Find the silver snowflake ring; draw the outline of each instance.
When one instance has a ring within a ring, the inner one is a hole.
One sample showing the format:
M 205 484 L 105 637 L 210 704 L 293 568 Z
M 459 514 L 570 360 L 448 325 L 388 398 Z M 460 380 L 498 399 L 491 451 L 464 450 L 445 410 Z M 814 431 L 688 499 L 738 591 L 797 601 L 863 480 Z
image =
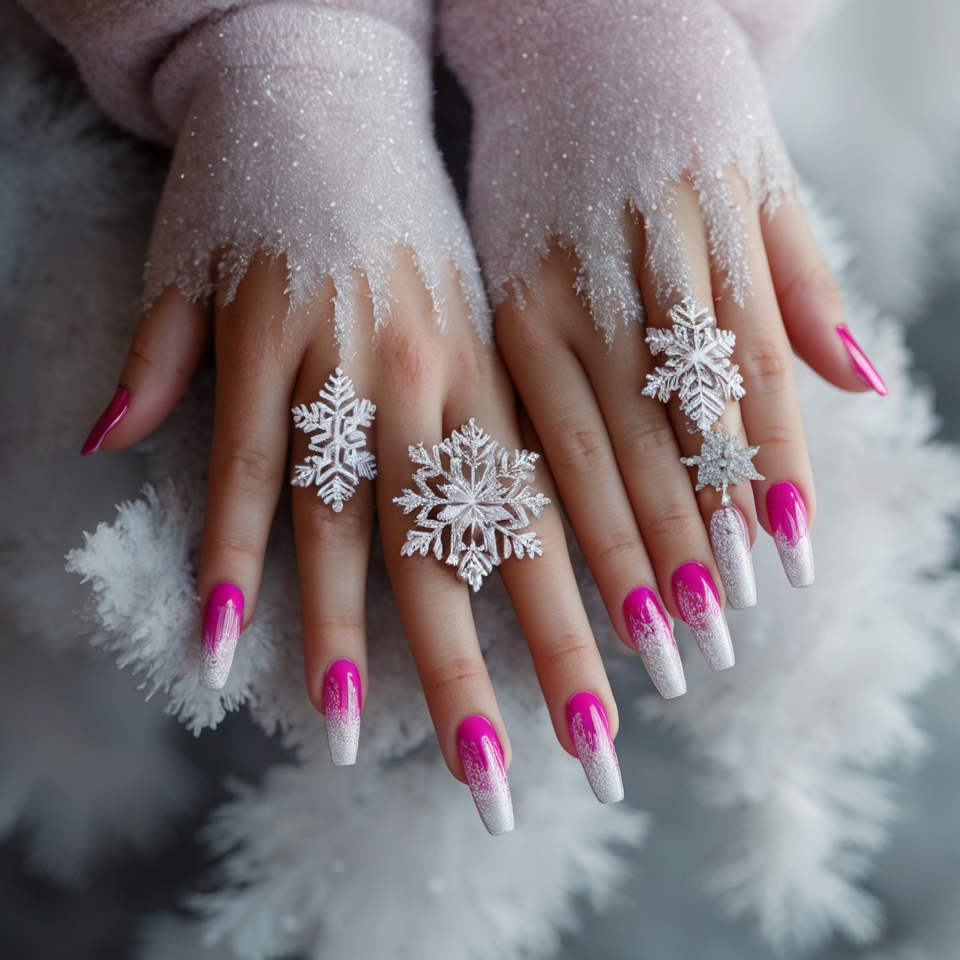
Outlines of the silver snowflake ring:
M 745 480 L 765 480 L 758 472 L 751 461 L 759 451 L 759 446 L 742 447 L 736 438 L 725 434 L 722 425 L 716 424 L 712 429 L 702 432 L 703 442 L 699 456 L 680 459 L 685 466 L 698 466 L 698 480 L 695 490 L 699 491 L 710 485 L 722 494 L 721 504 L 725 506 L 731 502 L 727 487 L 736 485 Z
M 320 401 L 292 408 L 295 427 L 310 435 L 309 454 L 304 463 L 296 465 L 292 485 L 303 487 L 318 486 L 317 495 L 336 512 L 342 512 L 344 502 L 351 498 L 361 478 L 372 479 L 377 475 L 374 455 L 364 449 L 367 442 L 365 428 L 372 426 L 377 408 L 369 399 L 356 399 L 352 380 L 338 366 L 319 393 Z
M 457 575 L 476 591 L 493 568 L 512 556 L 533 558 L 542 554 L 542 547 L 534 531 L 523 532 L 530 524 L 529 514 L 539 518 L 550 500 L 530 487 L 538 454 L 524 450 L 508 452 L 471 420 L 429 451 L 422 443 L 408 448 L 411 461 L 418 467 L 412 478 L 417 490 L 403 489 L 403 495 L 393 500 L 404 508 L 405 515 L 417 509 L 416 528 L 408 531 L 401 553 L 406 556 L 434 554 L 437 559 L 458 567 Z M 449 528 L 449 545 L 444 559 L 444 534 Z

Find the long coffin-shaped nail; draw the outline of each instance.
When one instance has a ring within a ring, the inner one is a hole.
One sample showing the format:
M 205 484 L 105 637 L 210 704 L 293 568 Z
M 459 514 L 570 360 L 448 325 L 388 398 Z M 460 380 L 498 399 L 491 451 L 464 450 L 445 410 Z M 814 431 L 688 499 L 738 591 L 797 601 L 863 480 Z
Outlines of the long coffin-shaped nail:
M 768 515 L 781 562 L 791 585 L 798 588 L 811 585 L 814 581 L 814 567 L 812 547 L 808 530 L 806 508 L 802 497 L 796 486 L 788 481 L 781 481 L 770 487 L 766 496 Z
M 841 324 L 836 327 L 837 333 L 850 359 L 852 368 L 857 376 L 868 386 L 881 396 L 885 396 L 889 393 L 886 385 L 873 365 L 851 334 L 845 324 Z
M 709 532 L 713 552 L 721 577 L 727 600 L 734 609 L 742 609 L 755 605 L 757 601 L 756 583 L 747 522 L 739 508 L 731 504 L 719 508 L 712 514 Z
M 335 661 L 327 668 L 324 685 L 324 699 L 327 741 L 332 762 L 337 766 L 347 766 L 355 764 L 358 751 L 362 702 L 362 693 L 359 669 L 353 661 L 343 658 Z
M 573 743 L 589 783 L 597 799 L 602 803 L 610 803 L 622 800 L 624 793 L 618 760 L 603 707 L 599 699 L 591 692 L 579 692 L 571 697 L 566 708 L 567 723 Z
M 207 689 L 219 690 L 226 684 L 230 671 L 243 620 L 244 600 L 243 594 L 234 584 L 220 583 L 211 590 L 204 613 L 199 672 L 200 684 Z
M 712 670 L 716 671 L 732 667 L 735 661 L 731 638 L 713 579 L 707 569 L 698 562 L 690 561 L 680 566 L 674 573 L 672 583 L 675 600 L 684 621 L 690 628 L 707 663 Z
M 511 831 L 515 827 L 512 803 L 501 744 L 492 724 L 484 716 L 472 715 L 462 720 L 457 731 L 458 749 L 471 792 L 479 814 L 488 832 L 495 836 Z
M 624 600 L 623 612 L 632 639 L 653 682 L 662 696 L 668 700 L 686 693 L 686 684 L 681 660 L 671 626 L 664 612 L 656 592 L 648 587 L 641 586 L 634 589 Z
M 128 388 L 120 386 L 92 429 L 81 449 L 81 456 L 88 456 L 97 451 L 109 431 L 122 420 L 129 408 L 130 392 Z

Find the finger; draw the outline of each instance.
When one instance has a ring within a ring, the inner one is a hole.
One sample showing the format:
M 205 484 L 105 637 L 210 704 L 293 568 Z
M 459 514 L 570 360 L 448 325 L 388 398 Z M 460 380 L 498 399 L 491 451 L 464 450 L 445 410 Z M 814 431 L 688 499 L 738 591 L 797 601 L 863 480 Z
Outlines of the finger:
M 292 460 L 295 470 L 292 503 L 301 604 L 306 682 L 312 702 L 326 717 L 327 740 L 334 765 L 350 765 L 356 762 L 360 728 L 360 716 L 367 689 L 365 629 L 365 587 L 373 525 L 374 491 L 372 477 L 362 476 L 353 487 L 354 474 L 347 463 L 345 475 L 336 468 L 343 465 L 343 452 L 339 452 L 334 463 L 319 467 L 307 458 L 316 457 L 323 463 L 324 449 L 329 453 L 332 442 L 328 439 L 314 450 L 310 441 L 321 434 L 293 430 Z M 370 388 L 365 355 L 354 356 L 350 365 L 352 393 L 338 402 L 327 399 L 348 389 L 344 379 L 335 376 L 337 350 L 333 343 L 322 342 L 307 350 L 294 394 L 294 406 L 314 407 L 320 415 L 332 415 L 334 408 L 348 416 L 358 411 L 363 419 L 356 431 L 367 439 L 358 452 L 375 455 L 374 410 L 364 416 L 366 398 Z M 347 484 L 331 490 L 330 483 L 337 481 Z M 364 473 L 375 472 L 375 466 L 367 463 Z M 352 431 L 345 439 L 355 439 Z
M 295 337 L 283 327 L 287 317 L 286 272 L 283 263 L 260 260 L 251 265 L 231 305 L 217 309 L 216 326 L 217 385 L 207 500 L 198 571 L 198 593 L 204 606 L 204 636 L 201 648 L 201 684 L 215 689 L 225 684 L 240 630 L 249 625 L 257 602 L 266 543 L 279 494 L 284 480 L 291 398 L 300 349 Z
M 797 200 L 787 200 L 772 216 L 761 218 L 761 228 L 774 289 L 788 336 L 796 352 L 812 369 L 829 382 L 842 389 L 857 392 L 873 389 L 883 397 L 888 391 L 882 379 L 846 327 L 844 307 L 838 284 L 815 239 L 802 207 Z
M 140 441 L 160 425 L 183 395 L 199 363 L 207 339 L 210 311 L 204 304 L 187 301 L 175 287 L 169 287 L 140 319 L 119 379 L 120 387 L 85 441 L 81 454 L 87 456 L 99 449 L 122 450 Z
M 539 539 L 541 556 L 514 554 L 500 563 L 500 571 L 528 643 L 543 694 L 560 744 L 581 762 L 594 793 L 602 803 L 614 802 L 623 798 L 623 789 L 613 740 L 618 727 L 617 709 L 571 566 L 561 519 L 556 506 L 542 505 L 542 494 L 556 501 L 545 462 L 536 463 L 535 478 L 503 476 L 501 484 L 519 504 L 519 509 L 505 507 L 514 518 L 527 518 L 521 534 Z M 520 449 L 521 439 L 512 401 L 512 391 L 506 371 L 495 352 L 478 346 L 487 368 L 481 377 L 458 381 L 446 400 L 445 428 L 448 432 L 475 418 L 490 439 L 489 455 L 492 459 L 498 451 L 492 444 L 512 452 Z M 500 548 L 510 540 L 508 526 L 500 534 Z

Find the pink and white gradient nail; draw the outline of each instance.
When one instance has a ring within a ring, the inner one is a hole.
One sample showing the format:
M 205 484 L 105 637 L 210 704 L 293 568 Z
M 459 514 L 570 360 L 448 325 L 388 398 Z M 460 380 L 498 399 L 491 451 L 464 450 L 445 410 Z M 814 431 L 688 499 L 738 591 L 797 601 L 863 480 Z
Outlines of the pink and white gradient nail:
M 623 613 L 632 640 L 655 686 L 663 697 L 669 699 L 677 697 L 686 692 L 686 684 L 681 660 L 671 626 L 655 591 L 645 586 L 639 586 L 629 593 L 623 603 Z
M 324 699 L 327 741 L 332 762 L 337 766 L 347 766 L 355 764 L 358 752 L 362 703 L 361 679 L 358 667 L 349 659 L 343 658 L 332 662 L 326 671 L 324 685 Z
M 92 429 L 81 449 L 81 456 L 88 456 L 97 451 L 109 431 L 121 421 L 129 409 L 130 390 L 124 386 L 120 386 Z
M 717 671 L 732 667 L 736 661 L 729 631 L 714 582 L 708 570 L 698 562 L 689 561 L 678 568 L 673 575 L 672 584 L 674 597 L 684 622 L 689 626 L 708 665 L 712 670 Z
M 837 333 L 847 353 L 854 371 L 859 379 L 881 396 L 885 396 L 889 393 L 886 385 L 873 365 L 849 331 L 845 324 L 841 324 L 836 327 Z
M 204 613 L 199 672 L 200 684 L 207 689 L 218 690 L 223 688 L 228 679 L 243 621 L 244 601 L 243 593 L 232 583 L 220 583 L 211 590 Z
M 712 514 L 709 529 L 709 534 L 714 556 L 718 567 L 728 603 L 735 609 L 742 609 L 755 605 L 757 601 L 756 585 L 749 530 L 745 517 L 736 505 L 728 504 L 719 508 Z
M 579 692 L 571 697 L 566 708 L 567 723 L 574 746 L 590 785 L 597 799 L 602 803 L 610 803 L 622 800 L 624 793 L 619 765 L 605 712 L 600 700 L 591 692 Z
M 493 725 L 483 716 L 473 715 L 462 720 L 457 731 L 458 749 L 470 790 L 480 816 L 487 831 L 494 836 L 509 832 L 514 829 L 514 817 L 511 796 L 505 766 L 503 749 Z
M 769 519 L 783 568 L 792 586 L 799 588 L 811 585 L 814 581 L 814 567 L 812 547 L 808 530 L 807 517 L 804 501 L 797 487 L 789 481 L 781 481 L 770 487 L 765 498 Z

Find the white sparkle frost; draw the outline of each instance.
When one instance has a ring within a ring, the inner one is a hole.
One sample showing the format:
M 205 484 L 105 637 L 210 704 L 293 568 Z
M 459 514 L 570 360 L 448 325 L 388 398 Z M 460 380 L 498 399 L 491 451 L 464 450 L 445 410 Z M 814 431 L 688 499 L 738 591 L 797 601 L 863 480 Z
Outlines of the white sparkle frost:
M 702 431 L 703 442 L 699 456 L 680 459 L 685 466 L 698 466 L 698 478 L 696 492 L 710 485 L 722 492 L 724 502 L 728 502 L 727 487 L 736 485 L 745 479 L 756 480 L 764 480 L 763 476 L 758 473 L 752 462 L 753 457 L 759 452 L 759 446 L 742 447 L 736 438 L 725 434 L 722 425 L 717 424 L 713 429 Z
M 493 568 L 512 555 L 534 557 L 542 554 L 541 544 L 534 531 L 519 533 L 530 524 L 529 514 L 539 518 L 550 500 L 530 487 L 538 454 L 524 450 L 509 452 L 492 439 L 471 420 L 429 451 L 421 444 L 409 447 L 410 459 L 420 467 L 412 477 L 419 492 L 407 489 L 393 501 L 403 506 L 405 515 L 417 509 L 416 525 L 422 529 L 410 529 L 401 551 L 404 556 L 433 554 L 439 560 L 443 560 L 443 533 L 449 526 L 450 534 L 446 563 L 458 566 L 458 576 L 476 591 Z M 435 491 L 427 482 L 440 478 Z
M 294 425 L 311 436 L 309 448 L 312 452 L 303 463 L 296 466 L 292 484 L 303 487 L 318 486 L 318 496 L 336 512 L 342 511 L 344 502 L 351 498 L 361 478 L 372 479 L 377 475 L 374 455 L 363 449 L 366 445 L 366 435 L 363 429 L 372 425 L 377 407 L 368 399 L 356 399 L 352 380 L 338 366 L 319 393 L 320 401 L 293 407 Z
M 702 431 L 707 431 L 723 412 L 727 399 L 739 400 L 745 393 L 737 365 L 730 363 L 736 336 L 730 331 L 718 329 L 714 318 L 701 303 L 692 298 L 687 298 L 669 310 L 672 328 L 649 328 L 645 339 L 654 357 L 664 352 L 668 358 L 666 364 L 647 376 L 648 384 L 641 393 L 667 403 L 674 392 L 678 393 L 683 413 Z

